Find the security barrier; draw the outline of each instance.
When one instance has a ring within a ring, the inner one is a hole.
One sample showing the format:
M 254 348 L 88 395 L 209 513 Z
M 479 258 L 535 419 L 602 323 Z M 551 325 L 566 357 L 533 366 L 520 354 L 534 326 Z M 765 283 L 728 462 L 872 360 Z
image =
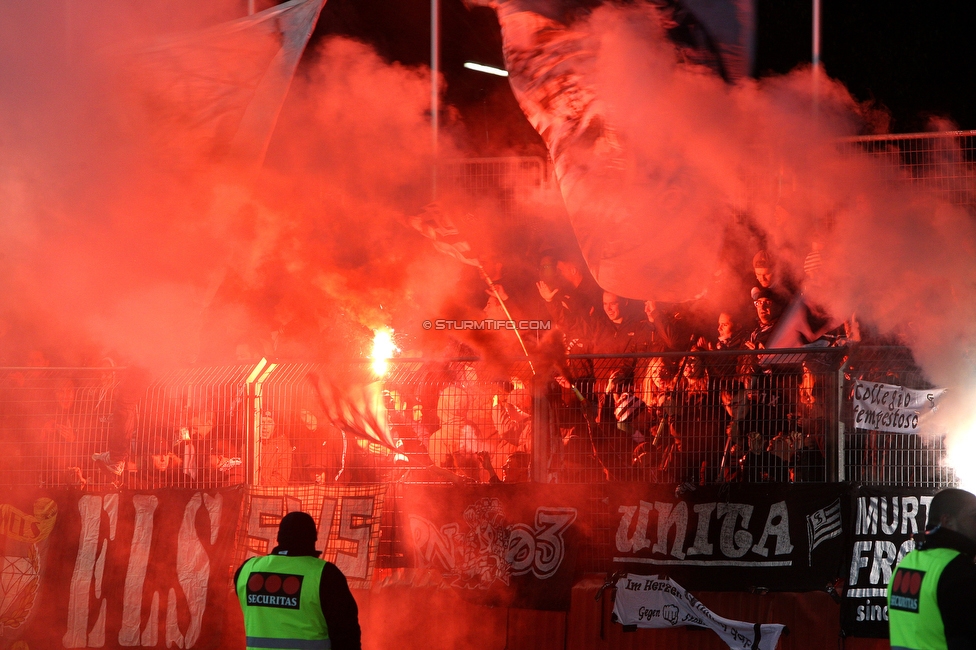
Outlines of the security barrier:
M 953 473 L 943 465 L 943 439 L 912 433 L 855 429 L 852 396 L 854 381 L 886 382 L 910 389 L 930 389 L 906 349 L 857 347 L 751 351 L 745 350 L 603 357 L 588 355 L 571 356 L 557 367 L 473 359 L 392 361 L 389 371 L 379 378 L 365 363 L 341 367 L 315 364 L 261 362 L 255 365 L 189 368 L 170 372 L 151 383 L 139 405 L 137 421 L 129 433 L 110 425 L 118 416 L 119 368 L 0 368 L 2 451 L 0 484 L 53 485 L 93 489 L 114 485 L 148 489 L 167 486 L 212 487 L 244 483 L 263 486 L 387 483 L 455 483 L 533 480 L 568 484 L 633 481 L 673 484 L 682 489 L 722 482 L 830 482 L 847 480 L 880 485 L 942 486 L 954 483 Z M 107 458 L 105 450 L 121 448 L 129 453 Z
M 57 485 L 96 489 L 111 483 L 115 478 L 98 471 L 92 455 L 106 450 L 117 382 L 117 369 L 112 367 L 98 368 L 65 368 L 26 367 L 22 368 L 0 368 L 0 485 L 13 486 Z

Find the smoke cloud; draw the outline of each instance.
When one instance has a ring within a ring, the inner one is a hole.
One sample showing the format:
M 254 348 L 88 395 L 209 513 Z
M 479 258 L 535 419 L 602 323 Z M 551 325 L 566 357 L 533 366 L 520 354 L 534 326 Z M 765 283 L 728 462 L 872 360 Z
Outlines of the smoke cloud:
M 388 324 L 417 334 L 416 346 L 431 345 L 417 326 L 426 318 L 468 313 L 458 297 L 458 265 L 401 224 L 402 216 L 415 213 L 432 198 L 428 70 L 385 63 L 364 44 L 336 38 L 321 42 L 295 78 L 260 176 L 219 156 L 220 120 L 201 125 L 172 98 L 136 52 L 173 31 L 187 32 L 237 17 L 237 2 L 136 7 L 105 0 L 78 9 L 75 3 L 3 4 L 0 13 L 0 201 L 6 232 L 0 248 L 0 327 L 7 365 L 21 365 L 39 351 L 49 363 L 76 364 L 109 351 L 154 367 L 231 358 L 240 353 L 261 356 L 265 333 L 285 325 L 327 341 L 326 347 L 357 353 L 369 340 L 367 328 Z M 716 305 L 736 301 L 753 252 L 768 247 L 783 271 L 803 279 L 803 258 L 816 246 L 823 248 L 820 276 L 804 286 L 809 298 L 842 319 L 852 314 L 881 334 L 907 339 L 933 383 L 959 388 L 952 404 L 963 405 L 971 384 L 968 355 L 974 336 L 973 220 L 963 211 L 888 182 L 869 157 L 845 155 L 835 141 L 883 122 L 883 116 L 857 105 L 844 88 L 826 77 L 814 81 L 810 70 L 730 86 L 696 66 L 681 62 L 648 9 L 603 7 L 572 26 L 594 54 L 579 82 L 598 97 L 614 147 L 590 152 L 609 175 L 592 174 L 564 193 L 569 206 L 604 205 L 602 220 L 588 223 L 574 216 L 576 232 L 603 232 L 626 243 L 627 273 L 605 274 L 604 287 L 636 299 L 687 299 L 705 290 Z M 465 206 L 478 215 L 464 226 L 479 255 L 499 257 L 512 242 L 492 231 L 492 206 Z M 440 155 L 457 155 L 448 118 Z M 507 253 L 526 258 L 535 241 Z M 587 150 L 577 150 L 573 164 L 586 164 Z M 966 413 L 956 412 L 950 421 L 955 432 Z
M 105 1 L 82 12 L 74 4 L 50 3 L 35 14 L 4 4 L 0 128 L 0 199 L 7 231 L 0 253 L 0 316 L 5 324 L 6 364 L 22 365 L 33 350 L 55 364 L 85 363 L 108 352 L 157 368 L 194 361 L 228 362 L 237 354 L 256 358 L 265 354 L 270 330 L 290 328 L 293 346 L 276 352 L 296 356 L 359 353 L 371 338 L 368 328 L 391 324 L 401 305 L 431 317 L 456 289 L 456 262 L 439 255 L 401 220 L 432 200 L 429 71 L 385 63 L 366 45 L 337 37 L 323 42 L 310 55 L 294 79 L 261 174 L 223 154 L 227 114 L 234 116 L 233 91 L 220 96 L 199 78 L 179 79 L 174 70 L 205 70 L 216 79 L 231 77 L 269 46 L 260 40 L 239 40 L 223 55 L 213 47 L 178 51 L 178 62 L 159 56 L 160 43 L 180 42 L 171 36 L 240 17 L 238 3 L 148 9 Z M 454 156 L 449 119 L 440 143 L 441 155 Z M 423 320 L 400 314 L 405 323 Z
M 785 76 L 728 85 L 704 67 L 680 61 L 652 8 L 602 7 L 567 26 L 533 14 L 517 2 L 498 2 L 507 59 L 523 109 L 549 143 L 576 232 L 592 272 L 604 288 L 636 299 L 685 300 L 704 291 L 716 305 L 746 303 L 749 295 L 738 280 L 751 271 L 751 257 L 758 249 L 768 249 L 780 272 L 803 282 L 807 298 L 842 320 L 854 314 L 881 339 L 908 342 L 932 382 L 959 391 L 945 407 L 936 430 L 947 426 L 956 440 L 968 435 L 968 399 L 973 389 L 970 352 L 974 336 L 974 226 L 970 214 L 893 180 L 867 155 L 844 152 L 838 140 L 886 124 L 885 114 L 858 104 L 841 84 L 803 68 Z M 823 265 L 815 278 L 804 278 L 804 259 L 814 249 L 822 250 Z M 577 104 L 559 102 L 552 89 L 571 78 Z M 958 152 L 946 151 L 940 163 L 960 165 Z M 544 27 L 548 37 L 535 41 L 534 29 Z

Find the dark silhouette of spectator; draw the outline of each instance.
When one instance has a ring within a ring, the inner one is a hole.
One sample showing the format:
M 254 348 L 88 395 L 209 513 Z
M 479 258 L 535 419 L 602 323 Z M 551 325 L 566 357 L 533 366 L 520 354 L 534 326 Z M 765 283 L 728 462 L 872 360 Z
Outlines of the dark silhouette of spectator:
M 172 426 L 155 427 L 150 430 L 147 437 L 147 456 L 140 465 L 139 478 L 144 487 L 149 488 L 177 485 L 181 482 L 183 459 L 176 454 L 179 444 L 174 435 Z
M 606 317 L 592 320 L 588 338 L 592 342 L 591 349 L 593 354 L 623 355 L 647 350 L 650 342 L 642 336 L 647 330 L 640 319 L 628 312 L 629 302 L 609 292 L 603 292 L 603 310 Z M 609 381 L 612 376 L 619 373 L 633 375 L 635 363 L 634 358 L 609 358 L 594 361 L 594 375 L 597 383 L 598 395 L 598 407 L 597 422 L 614 423 L 612 398 L 613 394 Z
M 530 452 L 532 443 L 532 421 L 530 395 L 520 380 L 515 378 L 512 380 L 499 382 L 497 391 L 493 398 L 491 415 L 497 440 L 495 444 L 497 456 L 507 457 L 517 451 Z M 516 383 L 520 389 L 516 391 Z
M 289 484 L 291 478 L 292 462 L 292 444 L 283 428 L 279 428 L 271 411 L 266 409 L 261 415 L 259 450 L 260 484 L 266 486 L 285 486 Z
M 178 465 L 181 474 L 178 483 L 190 487 L 204 486 L 214 484 L 215 478 L 211 461 L 214 454 L 213 444 L 214 416 L 213 411 L 203 407 L 189 409 L 187 416 L 187 425 L 179 428 L 177 439 L 171 453 L 179 461 Z
M 710 380 L 707 368 L 699 356 L 685 357 L 682 375 L 678 381 L 674 397 L 674 424 L 672 429 L 676 444 L 675 473 L 675 482 L 701 486 L 719 480 L 721 459 L 725 444 L 725 432 L 727 417 L 716 391 Z
M 489 477 L 488 482 L 492 484 L 506 483 L 507 484 L 525 482 L 529 481 L 530 455 L 525 452 L 517 451 L 509 455 L 505 460 L 502 466 L 502 475 L 500 479 L 496 473 L 491 462 L 491 455 L 487 452 L 481 452 L 477 456 Z
M 802 378 L 798 388 L 798 396 L 795 414 L 795 426 L 801 437 L 801 447 L 797 452 L 795 461 L 797 481 L 825 481 L 825 447 L 828 416 L 825 402 L 826 398 L 822 376 L 827 368 L 815 362 L 804 362 Z
M 717 330 L 718 336 L 714 343 L 710 343 L 708 349 L 713 350 L 729 350 L 740 349 L 744 341 L 744 335 L 730 312 L 721 312 L 718 317 Z
M 644 301 L 644 312 L 646 319 L 642 336 L 648 348 L 666 351 L 679 351 L 688 349 L 691 342 L 691 332 L 684 320 L 681 312 L 672 306 L 652 300 Z
M 717 338 L 713 339 L 699 338 L 695 347 L 701 350 L 735 350 L 744 348 L 744 334 L 733 316 L 730 312 L 721 312 L 718 317 L 717 328 Z M 735 357 L 712 357 L 707 361 L 708 372 L 714 388 L 719 391 L 732 388 L 729 384 L 735 373 L 736 361 Z
M 102 469 L 117 477 L 121 477 L 130 455 L 133 436 L 137 427 L 139 402 L 144 398 L 152 378 L 148 370 L 134 365 L 114 372 L 111 379 L 114 383 L 113 398 L 113 407 L 108 434 L 108 451 L 93 454 L 92 459 L 98 462 Z M 114 367 L 114 363 L 109 357 L 102 362 L 108 367 Z
M 647 374 L 643 379 L 643 399 L 647 407 L 647 423 L 652 445 L 658 452 L 658 479 L 662 481 L 673 482 L 674 470 L 673 462 L 677 444 L 674 429 L 675 416 L 676 412 L 674 398 L 678 378 L 676 366 L 671 358 L 652 358 L 648 366 Z
M 565 332 L 568 338 L 585 338 L 587 329 L 594 319 L 604 318 L 602 307 L 602 291 L 589 274 L 582 271 L 580 265 L 572 261 L 552 255 L 544 255 L 540 262 L 540 279 L 537 283 L 538 290 L 555 325 Z
M 756 278 L 756 288 L 768 290 L 771 294 L 773 300 L 779 303 L 781 310 L 790 303 L 797 292 L 796 286 L 783 270 L 779 268 L 773 259 L 766 250 L 761 250 L 753 257 L 753 266 Z
M 722 400 L 731 418 L 728 428 L 730 456 L 728 465 L 730 474 L 738 479 L 751 482 L 770 481 L 782 482 L 789 479 L 788 464 L 782 460 L 782 451 L 776 446 L 772 449 L 781 455 L 770 453 L 770 443 L 777 436 L 790 430 L 787 404 L 781 392 L 773 387 L 773 375 L 760 372 L 753 357 L 742 356 L 737 371 L 737 377 L 742 385 L 731 394 L 723 394 Z

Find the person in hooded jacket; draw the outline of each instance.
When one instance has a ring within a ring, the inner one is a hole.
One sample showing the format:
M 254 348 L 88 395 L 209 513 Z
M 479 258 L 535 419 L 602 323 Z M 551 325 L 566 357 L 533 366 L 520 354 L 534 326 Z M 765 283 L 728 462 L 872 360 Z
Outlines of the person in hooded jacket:
M 937 493 L 929 505 L 926 530 L 916 549 L 907 554 L 894 570 L 887 590 L 890 644 L 893 649 L 938 650 L 970 650 L 976 648 L 976 626 L 973 621 L 976 604 L 976 495 L 962 489 L 948 488 Z
M 243 613 L 248 649 L 269 648 L 303 650 L 361 650 L 361 632 L 358 620 L 358 608 L 344 575 L 334 564 L 318 559 L 321 552 L 316 550 L 317 530 L 313 518 L 306 512 L 291 512 L 284 516 L 279 525 L 277 544 L 269 555 L 250 558 L 237 570 L 234 580 Z

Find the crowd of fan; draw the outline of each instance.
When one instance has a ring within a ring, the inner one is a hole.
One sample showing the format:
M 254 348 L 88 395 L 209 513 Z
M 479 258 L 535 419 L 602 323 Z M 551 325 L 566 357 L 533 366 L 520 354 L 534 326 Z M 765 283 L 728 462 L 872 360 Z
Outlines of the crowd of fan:
M 368 444 L 332 421 L 309 399 L 288 405 L 288 412 L 263 411 L 254 451 L 259 483 L 266 485 L 384 481 L 514 482 L 528 480 L 533 442 L 533 383 L 542 380 L 548 405 L 550 460 L 546 479 L 572 483 L 611 480 L 642 480 L 677 484 L 682 489 L 722 481 L 814 481 L 826 479 L 825 449 L 827 433 L 826 370 L 812 354 L 785 364 L 755 351 L 777 347 L 838 345 L 858 337 L 856 322 L 837 324 L 804 301 L 796 285 L 778 273 L 768 252 L 760 251 L 753 256 L 754 286 L 705 319 L 694 303 L 635 302 L 602 290 L 581 264 L 554 253 L 541 255 L 531 297 L 515 291 L 508 297 L 502 264 L 486 265 L 485 273 L 494 285 L 484 309 L 486 318 L 509 319 L 502 302 L 519 316 L 539 316 L 553 325 L 547 341 L 555 341 L 559 354 L 547 354 L 545 340 L 527 341 L 532 371 L 461 361 L 429 361 L 418 371 L 387 379 L 383 405 L 397 451 Z M 176 408 L 175 420 L 137 426 L 138 404 L 150 380 L 146 373 L 135 368 L 120 373 L 105 371 L 89 390 L 92 404 L 81 405 L 82 386 L 52 392 L 51 414 L 34 418 L 45 435 L 35 441 L 27 456 L 43 458 L 56 482 L 84 485 L 86 458 L 120 483 L 126 470 L 138 485 L 224 485 L 244 482 L 245 418 L 238 399 L 235 408 Z M 83 419 L 95 417 L 109 423 L 106 448 L 74 453 L 75 431 Z M 520 352 L 510 331 L 499 331 L 495 337 L 512 352 Z M 817 270 L 816 250 L 807 258 L 806 273 L 811 277 Z M 103 395 L 110 387 L 115 391 L 111 408 Z
M 537 287 L 552 320 L 565 336 L 568 352 L 610 356 L 600 359 L 576 359 L 556 379 L 555 411 L 560 433 L 562 468 L 573 481 L 585 476 L 670 482 L 688 486 L 730 480 L 764 481 L 824 480 L 824 399 L 816 387 L 818 369 L 810 364 L 781 365 L 762 361 L 757 355 L 678 355 L 674 353 L 725 350 L 756 350 L 768 347 L 784 312 L 802 310 L 801 318 L 792 317 L 802 332 L 781 347 L 819 342 L 828 345 L 843 336 L 843 330 L 828 331 L 829 319 L 815 316 L 814 310 L 797 299 L 796 287 L 778 275 L 769 255 L 763 250 L 754 256 L 755 285 L 749 293 L 756 320 L 752 329 L 738 325 L 744 310 L 733 307 L 718 313 L 715 332 L 699 331 L 695 319 L 684 313 L 691 305 L 664 305 L 649 300 L 639 305 L 601 289 L 574 262 L 553 256 L 543 257 Z M 639 354 L 664 356 L 613 356 Z

